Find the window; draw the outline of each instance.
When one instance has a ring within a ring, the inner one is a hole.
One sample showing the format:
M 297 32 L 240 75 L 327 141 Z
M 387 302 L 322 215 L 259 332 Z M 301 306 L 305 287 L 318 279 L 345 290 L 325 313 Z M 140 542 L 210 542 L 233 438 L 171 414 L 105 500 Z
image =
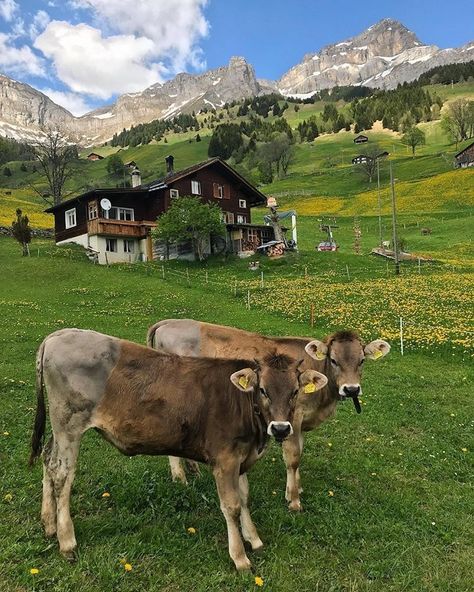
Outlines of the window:
M 191 183 L 191 190 L 192 194 L 199 195 L 201 195 L 201 186 L 200 182 L 196 180 L 192 180 Z
M 213 183 L 213 196 L 214 198 L 225 199 L 230 199 L 230 187 L 227 185 L 222 185 L 218 183 Z
M 249 228 L 247 231 L 248 235 L 248 240 L 252 242 L 257 242 L 258 240 L 258 234 L 257 229 L 253 228 Z
M 227 224 L 233 224 L 234 222 L 234 213 L 230 212 L 223 212 L 223 221 Z
M 106 251 L 109 252 L 117 252 L 117 239 L 111 238 L 106 238 Z
M 245 208 L 247 207 L 246 202 L 247 201 L 243 199 L 239 199 L 239 208 Z
M 245 224 L 247 220 L 245 215 L 241 215 L 239 213 L 237 216 L 237 224 Z
M 65 213 L 65 225 L 66 229 L 72 228 L 73 227 L 77 225 L 76 216 L 76 210 L 74 207 L 73 209 L 67 210 Z
M 123 249 L 125 253 L 134 253 L 135 241 L 130 239 L 125 239 L 123 242 Z
M 170 189 L 170 198 L 178 198 L 179 196 L 179 190 L 177 189 Z
M 98 208 L 97 203 L 96 201 L 92 201 L 88 203 L 88 218 L 89 220 L 96 219 L 98 216 Z
M 130 221 L 134 221 L 134 208 L 116 207 L 111 207 L 108 211 L 104 211 L 104 217 L 108 219 L 117 220 Z

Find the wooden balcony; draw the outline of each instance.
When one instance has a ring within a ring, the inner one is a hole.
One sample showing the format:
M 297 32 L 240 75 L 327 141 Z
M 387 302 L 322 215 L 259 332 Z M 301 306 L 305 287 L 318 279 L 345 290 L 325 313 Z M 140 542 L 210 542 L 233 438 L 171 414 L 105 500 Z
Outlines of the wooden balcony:
M 151 221 L 131 221 L 115 220 L 103 218 L 97 218 L 87 222 L 88 235 L 96 235 L 117 236 L 131 238 L 145 238 L 148 234 L 149 229 L 156 227 L 156 223 Z

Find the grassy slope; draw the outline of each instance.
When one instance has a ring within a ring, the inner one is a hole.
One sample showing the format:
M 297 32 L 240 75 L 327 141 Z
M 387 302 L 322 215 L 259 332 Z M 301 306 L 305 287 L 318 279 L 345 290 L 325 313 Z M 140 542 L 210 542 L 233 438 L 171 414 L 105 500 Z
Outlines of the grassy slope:
M 0 503 L 3 517 L 0 523 L 1 573 L 0 590 L 73 591 L 158 591 L 253 590 L 253 575 L 236 576 L 227 555 L 225 528 L 209 473 L 186 488 L 170 482 L 165 458 L 124 458 L 92 432 L 84 437 L 73 497 L 72 508 L 80 549 L 78 563 L 70 567 L 58 556 L 56 544 L 43 539 L 39 520 L 41 470 L 25 468 L 34 409 L 34 352 L 44 336 L 59 327 L 79 325 L 142 342 L 147 325 L 159 318 L 188 316 L 276 334 L 308 334 L 307 326 L 268 311 L 243 308 L 240 298 L 234 299 L 219 287 L 183 284 L 146 266 L 99 268 L 77 259 L 74 248 L 57 250 L 45 242 L 39 242 L 40 256 L 23 259 L 10 239 L 0 239 L 0 264 L 4 273 L 0 296 L 3 312 L 0 319 L 3 350 L 9 354 L 1 359 L 0 385 L 3 403 L 0 418 Z M 395 349 L 387 360 L 366 366 L 364 414 L 356 417 L 350 405 L 340 407 L 337 418 L 308 436 L 303 467 L 305 513 L 295 516 L 287 513 L 283 496 L 284 471 L 279 448 L 274 445 L 251 473 L 252 513 L 266 545 L 262 554 L 252 556 L 256 575 L 262 576 L 269 591 L 293 590 L 296 575 L 299 589 L 355 591 L 469 591 L 471 586 L 472 550 L 472 496 L 468 496 L 471 452 L 462 452 L 468 446 L 472 375 L 467 367 L 441 357 L 412 353 L 402 359 Z M 210 267 L 210 278 L 234 273 L 243 277 L 246 264 L 242 262 L 233 268 Z M 134 569 L 127 575 L 118 561 L 125 556 Z M 356 261 L 342 252 L 339 263 Z M 34 578 L 28 572 L 33 566 L 41 570 Z M 198 532 L 193 537 L 185 530 L 192 525 Z M 103 491 L 111 492 L 110 498 L 101 498 Z

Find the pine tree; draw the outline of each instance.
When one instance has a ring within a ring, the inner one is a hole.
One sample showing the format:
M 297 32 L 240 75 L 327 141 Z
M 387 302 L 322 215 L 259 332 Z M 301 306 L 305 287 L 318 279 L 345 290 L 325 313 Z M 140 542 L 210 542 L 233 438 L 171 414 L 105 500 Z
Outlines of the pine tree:
M 12 234 L 15 239 L 22 245 L 22 255 L 26 256 L 30 255 L 29 248 L 29 244 L 31 241 L 31 230 L 29 226 L 29 220 L 26 215 L 22 215 L 22 210 L 17 208 L 16 213 L 16 219 L 12 223 Z

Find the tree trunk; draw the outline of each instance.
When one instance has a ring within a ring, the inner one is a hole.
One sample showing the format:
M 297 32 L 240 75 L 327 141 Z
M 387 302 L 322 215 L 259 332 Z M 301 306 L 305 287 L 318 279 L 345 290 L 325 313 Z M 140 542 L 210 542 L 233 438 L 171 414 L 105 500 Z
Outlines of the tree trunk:
M 22 244 L 22 256 L 29 256 L 29 253 L 28 244 L 24 242 Z

